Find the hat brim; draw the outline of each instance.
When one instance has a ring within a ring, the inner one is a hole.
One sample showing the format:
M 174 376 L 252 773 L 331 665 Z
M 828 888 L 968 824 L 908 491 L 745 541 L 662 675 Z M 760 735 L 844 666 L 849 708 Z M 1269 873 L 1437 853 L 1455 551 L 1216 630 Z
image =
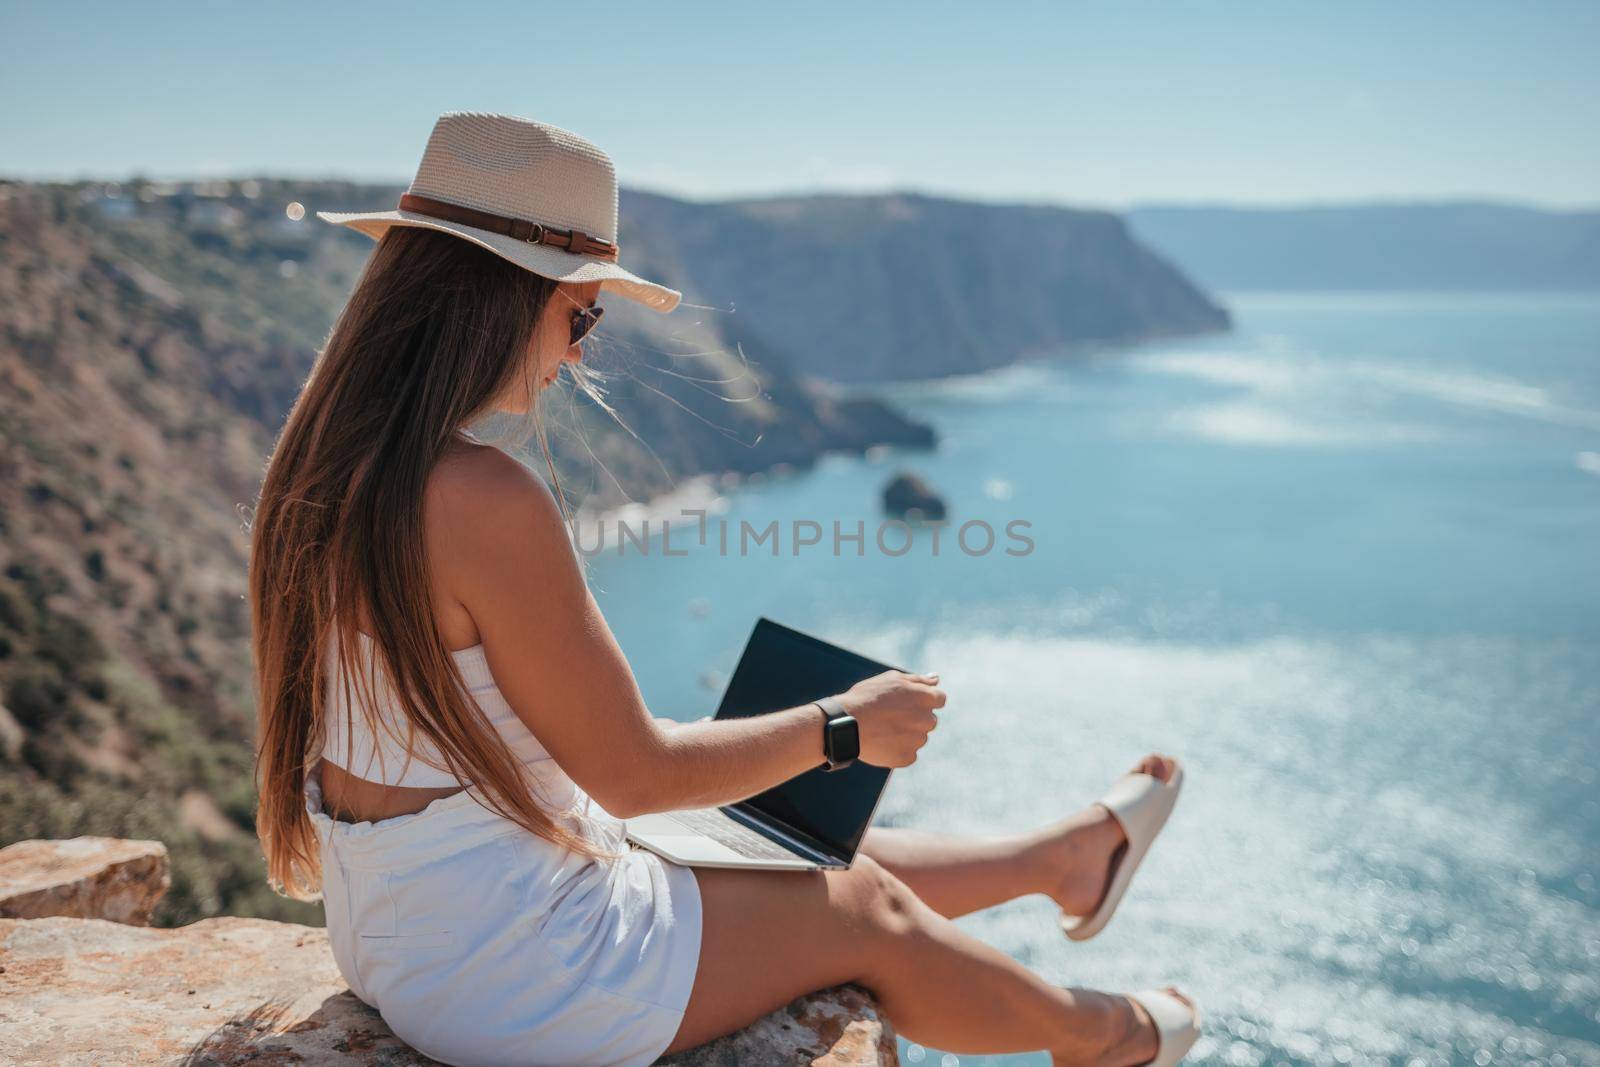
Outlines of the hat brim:
M 317 217 L 327 222 L 350 227 L 376 240 L 391 226 L 413 226 L 449 233 L 472 242 L 533 273 L 558 281 L 580 283 L 598 281 L 603 291 L 612 291 L 658 312 L 670 312 L 682 299 L 679 291 L 640 278 L 615 263 L 593 257 L 572 254 L 550 246 L 529 243 L 508 236 L 410 211 L 391 210 L 379 212 L 342 213 L 317 211 Z

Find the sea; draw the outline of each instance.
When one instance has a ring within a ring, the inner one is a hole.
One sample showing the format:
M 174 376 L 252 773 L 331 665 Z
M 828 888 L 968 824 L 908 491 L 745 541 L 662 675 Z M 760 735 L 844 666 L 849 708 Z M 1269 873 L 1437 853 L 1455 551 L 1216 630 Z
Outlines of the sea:
M 1207 1030 L 1187 1062 L 1235 1065 L 1600 1064 L 1600 295 L 1246 294 L 1224 294 L 1236 328 L 1226 334 L 1043 358 L 988 373 L 876 390 L 939 431 L 937 450 L 830 457 L 812 470 L 745 482 L 638 538 L 589 555 L 593 588 L 654 713 L 687 721 L 712 712 L 755 618 L 764 615 L 912 670 L 938 670 L 950 699 L 917 762 L 895 772 L 874 822 L 974 835 L 1032 828 L 1089 804 L 1146 751 L 1178 754 L 1188 770 L 1183 798 L 1108 928 L 1087 944 L 1064 939 L 1049 899 L 1033 895 L 954 921 L 1057 984 L 1123 992 L 1174 983 L 1201 1003 Z M 944 526 L 885 522 L 880 489 L 898 471 L 917 473 L 949 506 Z M 899 1038 L 905 1064 L 1047 1064 L 1044 1054 L 957 1055 Z

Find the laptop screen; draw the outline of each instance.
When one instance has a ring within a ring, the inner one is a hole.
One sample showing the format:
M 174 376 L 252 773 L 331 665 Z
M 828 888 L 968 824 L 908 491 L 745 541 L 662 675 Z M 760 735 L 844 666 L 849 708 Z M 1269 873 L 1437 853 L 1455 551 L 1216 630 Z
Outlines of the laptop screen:
M 798 706 L 821 697 L 843 693 L 856 682 L 892 668 L 761 617 L 753 631 L 716 714 L 717 719 L 748 717 Z M 819 766 L 732 807 L 749 807 L 813 840 L 817 846 L 843 860 L 852 859 L 873 815 L 892 769 L 870 765 L 858 760 L 842 770 L 829 772 Z M 818 757 L 821 763 L 822 712 L 817 711 Z

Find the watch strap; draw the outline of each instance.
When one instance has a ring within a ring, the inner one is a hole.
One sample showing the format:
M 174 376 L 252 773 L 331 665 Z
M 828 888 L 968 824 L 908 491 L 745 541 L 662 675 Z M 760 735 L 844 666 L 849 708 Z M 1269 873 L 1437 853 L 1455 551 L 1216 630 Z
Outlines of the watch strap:
M 821 707 L 827 719 L 831 720 L 838 717 L 849 715 L 848 711 L 836 696 L 826 696 L 813 702 Z
M 828 728 L 831 723 L 840 718 L 851 718 L 849 711 L 835 696 L 827 696 L 812 702 L 822 709 L 825 716 L 825 721 L 823 726 L 825 759 L 819 766 L 823 769 L 831 771 L 842 769 L 854 762 L 854 758 L 835 763 L 830 751 L 832 736 L 832 732 Z

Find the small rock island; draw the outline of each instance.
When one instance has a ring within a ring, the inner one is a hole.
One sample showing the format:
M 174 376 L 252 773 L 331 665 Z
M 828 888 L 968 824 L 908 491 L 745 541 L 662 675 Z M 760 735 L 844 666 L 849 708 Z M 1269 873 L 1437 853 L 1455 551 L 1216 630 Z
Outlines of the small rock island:
M 940 522 L 946 518 L 947 508 L 944 500 L 917 474 L 903 470 L 896 473 L 885 486 L 882 492 L 883 510 L 892 517 L 912 521 Z

